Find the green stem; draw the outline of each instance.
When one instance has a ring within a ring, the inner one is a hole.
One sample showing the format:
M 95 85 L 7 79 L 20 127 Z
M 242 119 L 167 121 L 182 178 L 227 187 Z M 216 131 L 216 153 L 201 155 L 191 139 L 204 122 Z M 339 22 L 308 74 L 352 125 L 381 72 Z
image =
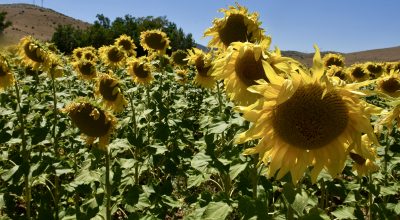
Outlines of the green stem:
M 55 78 L 53 74 L 51 74 L 52 89 L 53 101 L 53 116 L 54 114 L 53 122 L 52 135 L 53 143 L 53 147 L 57 161 L 59 161 L 59 157 L 60 157 L 59 153 L 57 136 L 56 131 L 57 126 L 58 122 L 58 117 L 57 100 L 56 91 Z M 60 188 L 60 182 L 59 178 L 56 173 L 57 167 L 55 167 L 55 191 L 54 195 L 55 201 L 54 200 L 55 206 L 55 211 L 54 215 L 56 220 L 60 217 L 58 217 L 59 209 Z
M 326 206 L 325 206 L 326 204 L 325 203 L 327 195 L 326 194 L 326 189 L 325 182 L 322 178 L 321 183 L 321 197 L 320 208 L 324 210 Z
M 258 163 L 258 156 L 256 156 L 258 155 L 254 156 L 253 160 L 254 164 L 252 175 L 253 175 L 253 199 L 257 199 L 258 183 L 258 171 L 257 167 Z
M 24 195 L 26 204 L 26 215 L 27 219 L 31 219 L 31 191 L 29 179 L 30 169 L 30 153 L 28 149 L 27 148 L 27 142 L 25 134 L 25 124 L 23 114 L 21 108 L 21 99 L 19 87 L 18 82 L 16 79 L 14 84 L 17 98 L 17 115 L 20 126 L 21 131 L 22 147 L 22 152 L 23 160 L 27 165 L 27 170 L 24 174 L 24 183 L 25 191 Z
M 373 183 L 372 174 L 370 171 L 369 176 L 369 187 L 368 198 L 369 202 L 368 215 L 370 220 L 372 220 L 372 207 L 373 203 L 372 192 Z
M 388 162 L 389 158 L 388 154 L 389 146 L 390 148 L 389 141 L 390 134 L 389 129 L 385 135 L 385 141 L 386 145 L 384 149 L 384 180 L 386 186 L 388 182 Z
M 222 109 L 223 102 L 222 104 L 222 98 L 220 86 L 219 83 L 220 85 L 219 81 L 216 81 L 217 91 L 218 97 L 219 107 L 219 111 L 222 115 L 223 114 Z
M 105 179 L 106 183 L 105 182 L 106 192 L 106 220 L 111 220 L 111 193 L 110 174 L 110 154 L 109 149 L 107 146 L 105 158 L 106 156 L 106 162 L 105 166 L 106 170 L 106 175 Z
M 132 95 L 129 95 L 131 107 L 132 113 L 132 118 L 134 133 L 134 137 L 136 141 L 137 138 L 137 131 L 138 133 L 136 118 L 136 114 L 135 107 L 133 102 L 134 96 L 134 94 L 130 94 Z M 135 184 L 138 185 L 139 183 L 139 165 L 138 161 L 139 153 L 139 147 L 135 145 L 134 158 L 136 162 L 135 165 L 135 176 L 134 174 L 135 180 Z
M 150 85 L 146 86 L 146 92 L 147 104 L 146 109 L 149 109 L 150 107 Z M 148 143 L 150 146 L 150 119 L 148 116 L 147 121 L 147 131 Z

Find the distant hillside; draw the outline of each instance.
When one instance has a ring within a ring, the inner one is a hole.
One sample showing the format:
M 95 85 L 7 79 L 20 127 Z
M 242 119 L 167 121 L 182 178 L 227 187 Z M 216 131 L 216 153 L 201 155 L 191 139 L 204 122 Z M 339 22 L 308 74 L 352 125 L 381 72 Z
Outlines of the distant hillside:
M 0 40 L 0 44 L 9 44 L 18 43 L 21 38 L 26 35 L 32 35 L 36 38 L 43 40 L 50 40 L 57 26 L 69 24 L 78 28 L 84 29 L 90 26 L 91 24 L 73 18 L 62 14 L 51 9 L 43 8 L 38 6 L 27 4 L 0 4 L 0 12 L 3 11 L 7 12 L 6 20 L 10 20 L 12 22 L 12 26 L 6 29 L 4 34 L 4 38 Z M 376 61 L 400 61 L 400 46 L 396 47 L 371 50 L 349 53 L 343 53 L 345 60 L 347 66 L 357 62 Z M 292 57 L 309 66 L 311 66 L 312 62 L 313 53 L 305 53 L 294 51 L 282 51 L 282 55 Z M 202 50 L 208 50 L 205 46 L 199 44 L 195 45 Z M 326 53 L 328 52 L 322 52 L 322 55 Z
M 44 8 L 38 6 L 27 4 L 0 4 L 0 12 L 4 11 L 7 12 L 6 19 L 12 22 L 12 26 L 5 30 L 3 39 L 1 39 L 1 44 L 11 44 L 18 43 L 22 37 L 27 35 L 31 35 L 38 39 L 43 40 L 50 40 L 55 30 L 58 25 L 64 25 L 69 24 L 75 27 L 83 29 L 89 27 L 90 24 L 67 16 L 50 9 Z

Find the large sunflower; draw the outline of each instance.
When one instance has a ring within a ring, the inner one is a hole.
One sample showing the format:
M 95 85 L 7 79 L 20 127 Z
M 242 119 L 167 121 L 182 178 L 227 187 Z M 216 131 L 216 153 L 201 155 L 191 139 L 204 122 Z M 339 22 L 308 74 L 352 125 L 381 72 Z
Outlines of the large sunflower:
M 126 55 L 123 50 L 119 47 L 114 45 L 109 45 L 111 46 L 102 46 L 99 50 L 100 57 L 104 64 L 106 65 L 114 68 L 121 67 L 124 65 L 126 57 Z
M 128 57 L 135 56 L 136 56 L 136 50 L 135 52 L 136 46 L 133 41 L 131 37 L 125 34 L 123 34 L 123 35 L 116 39 L 114 44 L 117 46 L 122 48 L 126 53 Z
M 211 76 L 212 61 L 211 57 L 213 56 L 209 53 L 205 54 L 202 50 L 195 48 L 191 48 L 193 49 L 188 51 L 188 64 L 190 65 L 194 65 L 196 69 L 196 74 L 194 80 L 194 82 L 202 87 L 207 88 L 212 88 L 215 86 L 215 82 L 216 82 L 213 76 Z
M 95 94 L 102 99 L 103 102 L 106 108 L 110 108 L 111 109 L 115 112 L 121 112 L 127 104 L 127 102 L 122 93 L 120 87 L 120 83 L 118 79 L 111 72 L 108 74 L 102 74 L 98 77 L 97 82 Z
M 333 66 L 344 67 L 345 63 L 345 59 L 344 58 L 341 54 L 333 53 L 326 53 L 328 54 L 324 55 L 323 59 L 322 59 L 324 66 L 328 68 L 329 67 Z
M 41 70 L 47 70 L 50 64 L 49 63 L 49 55 L 50 51 L 46 48 L 44 44 L 35 39 L 31 36 L 26 36 L 20 40 L 19 47 L 19 54 L 22 59 L 25 66 L 29 66 L 33 68 L 32 69 L 36 70 L 40 69 Z
M 93 79 L 97 76 L 96 65 L 93 61 L 84 60 L 80 60 L 72 63 L 75 69 L 78 74 L 78 78 L 79 77 L 85 80 L 89 80 Z
M 386 74 L 386 73 L 379 78 L 377 80 L 377 84 L 376 89 L 379 93 L 392 98 L 396 98 L 400 97 L 400 82 L 399 71 L 390 70 L 392 71 L 388 74 Z
M 140 84 L 147 85 L 151 84 L 154 79 L 152 73 L 154 69 L 154 68 L 150 62 L 145 58 L 147 57 L 142 57 L 138 58 L 134 58 L 129 60 L 128 63 L 128 70 L 127 68 L 128 73 L 132 76 L 132 80 L 136 83 Z
M 148 30 L 146 31 L 142 31 L 140 34 L 140 43 L 144 50 L 152 52 L 152 51 L 156 51 L 161 54 L 165 54 L 167 48 L 169 47 L 170 41 L 166 33 L 160 30 Z
M 82 99 L 72 103 L 66 106 L 62 111 L 66 113 L 71 119 L 74 124 L 80 129 L 87 144 L 92 144 L 99 137 L 99 149 L 106 150 L 112 133 L 115 129 L 117 120 L 112 114 L 96 106 L 90 102 Z
M 288 79 L 278 76 L 272 71 L 265 71 L 270 82 L 250 87 L 251 91 L 258 93 L 264 97 L 252 105 L 238 108 L 243 114 L 244 118 L 252 123 L 249 130 L 236 136 L 236 143 L 242 143 L 252 140 L 261 138 L 257 146 L 245 150 L 244 154 L 259 154 L 260 161 L 269 165 L 269 175 L 273 177 L 276 173 L 278 180 L 290 171 L 293 183 L 297 183 L 308 167 L 312 165 L 311 177 L 314 183 L 323 167 L 334 177 L 342 172 L 348 155 L 351 149 L 358 154 L 362 154 L 364 147 L 361 143 L 361 136 L 365 133 L 374 143 L 378 145 L 370 120 L 370 115 L 378 112 L 378 108 L 370 105 L 360 99 L 362 93 L 353 91 L 363 85 L 357 84 L 349 84 L 326 77 L 318 48 L 316 48 L 313 67 L 309 73 L 302 71 L 292 71 Z
M 204 36 L 211 36 L 212 38 L 209 43 L 208 46 L 212 48 L 219 48 L 224 49 L 228 47 L 232 42 L 249 42 L 253 43 L 260 42 L 265 38 L 264 31 L 261 27 L 261 22 L 258 20 L 260 16 L 256 12 L 249 14 L 248 9 L 236 3 L 236 7 L 231 6 L 227 9 L 220 9 L 220 11 L 224 13 L 224 17 L 220 18 L 214 19 L 213 26 L 209 28 L 205 31 Z
M 6 58 L 3 54 L 0 53 L 0 90 L 6 89 L 12 86 L 15 80 L 13 74 L 11 73 L 9 64 Z

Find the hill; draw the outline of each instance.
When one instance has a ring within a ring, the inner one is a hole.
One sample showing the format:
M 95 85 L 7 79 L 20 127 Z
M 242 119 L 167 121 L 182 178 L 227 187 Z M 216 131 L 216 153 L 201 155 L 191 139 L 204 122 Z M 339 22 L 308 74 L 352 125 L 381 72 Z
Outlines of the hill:
M 11 44 L 18 43 L 21 38 L 27 35 L 31 35 L 38 39 L 46 41 L 46 40 L 50 40 L 55 30 L 58 25 L 64 25 L 69 24 L 75 27 L 79 28 L 84 29 L 90 26 L 90 24 L 67 16 L 50 9 L 44 8 L 38 6 L 27 4 L 0 4 L 0 12 L 4 11 L 7 12 L 6 19 L 12 22 L 12 26 L 4 30 L 4 36 L 2 40 L 2 44 Z
M 6 20 L 12 21 L 12 26 L 5 30 L 4 39 L 0 40 L 2 44 L 9 44 L 18 43 L 19 39 L 26 35 L 31 35 L 41 40 L 50 40 L 57 26 L 69 24 L 78 28 L 84 29 L 90 26 L 91 24 L 65 15 L 50 9 L 40 7 L 35 5 L 25 4 L 0 4 L 0 11 L 6 11 L 7 13 Z M 345 58 L 346 65 L 350 65 L 357 62 L 376 61 L 400 61 L 400 46 L 390 48 L 378 49 L 349 53 L 342 53 Z M 309 66 L 312 64 L 313 53 L 305 53 L 294 51 L 282 51 L 282 55 L 292 57 Z M 207 49 L 205 46 L 197 44 L 198 48 L 205 50 Z M 323 54 L 328 52 L 322 52 Z

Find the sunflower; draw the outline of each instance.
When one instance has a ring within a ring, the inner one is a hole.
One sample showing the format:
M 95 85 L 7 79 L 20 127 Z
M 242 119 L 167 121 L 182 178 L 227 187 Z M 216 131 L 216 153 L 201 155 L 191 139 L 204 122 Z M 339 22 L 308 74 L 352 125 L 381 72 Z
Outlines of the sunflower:
M 324 75 L 324 68 L 317 46 L 314 58 L 314 64 L 309 73 L 304 71 L 292 71 L 287 80 L 271 71 L 265 71 L 270 82 L 252 86 L 248 89 L 259 94 L 264 97 L 250 106 L 238 107 L 239 111 L 243 113 L 244 118 L 252 123 L 250 129 L 236 137 L 235 142 L 242 143 L 252 140 L 262 138 L 255 147 L 246 149 L 243 154 L 259 154 L 260 161 L 269 166 L 268 176 L 276 175 L 278 180 L 290 171 L 293 183 L 297 183 L 308 167 L 312 165 L 311 178 L 314 183 L 323 167 L 333 176 L 337 176 L 344 168 L 348 153 L 351 149 L 358 154 L 363 154 L 365 146 L 361 145 L 361 136 L 365 133 L 378 147 L 378 143 L 370 122 L 370 114 L 378 114 L 380 109 L 367 103 L 359 98 L 364 95 L 356 90 L 365 84 L 346 84 L 342 81 L 332 80 Z
M 368 139 L 367 135 L 363 135 L 362 138 L 362 145 L 365 145 L 365 150 L 362 155 L 352 152 L 349 153 L 350 158 L 354 161 L 353 167 L 353 171 L 357 171 L 357 175 L 361 177 L 366 175 L 369 173 L 379 170 L 379 166 L 378 166 L 374 163 L 376 156 L 376 152 L 374 148 L 372 147 L 373 143 L 373 142 Z
M 135 56 L 136 56 L 136 51 L 135 53 L 136 46 L 133 41 L 131 37 L 125 34 L 123 34 L 118 38 L 116 39 L 114 44 L 117 46 L 122 48 L 125 53 L 126 53 L 128 57 Z
M 32 69 L 36 70 L 40 69 L 41 70 L 45 70 L 49 67 L 49 63 L 48 56 L 50 52 L 46 48 L 42 43 L 35 39 L 31 36 L 26 36 L 20 40 L 19 47 L 19 54 L 22 59 L 25 66 L 29 66 L 33 68 Z
M 53 53 L 49 53 L 48 55 L 48 59 L 49 67 L 47 71 L 48 75 L 51 79 L 53 77 L 55 78 L 62 77 L 64 73 L 64 69 L 63 67 L 64 65 L 62 59 L 59 55 Z
M 386 73 L 379 78 L 378 77 L 376 89 L 379 93 L 385 95 L 383 96 L 388 96 L 392 98 L 396 98 L 400 97 L 400 84 L 399 71 L 390 70 L 392 71 L 388 74 L 386 74 Z
M 363 67 L 363 64 L 357 63 L 359 64 L 354 64 L 350 67 L 346 69 L 348 77 L 349 77 L 350 81 L 355 82 L 361 82 L 366 80 L 369 79 L 369 75 L 365 70 Z
M 393 122 L 396 122 L 398 130 L 399 128 L 400 130 L 400 100 L 399 102 L 398 100 L 391 103 L 389 103 L 389 105 L 394 106 L 392 110 L 386 114 L 383 118 L 379 120 L 379 125 L 383 125 L 388 129 L 388 133 L 390 134 L 393 128 Z M 379 133 L 381 133 L 382 128 L 381 130 L 379 127 L 378 132 Z
M 193 49 L 188 51 L 188 64 L 190 65 L 194 65 L 196 69 L 197 74 L 196 74 L 194 79 L 195 83 L 205 88 L 213 88 L 215 85 L 215 80 L 213 76 L 211 76 L 211 69 L 212 65 L 211 60 L 212 62 L 212 56 L 210 53 L 206 54 L 201 50 L 196 48 L 191 48 Z
M 80 60 L 72 63 L 75 69 L 78 74 L 78 78 L 79 77 L 85 80 L 89 80 L 93 79 L 97 76 L 96 65 L 93 61 L 85 60 Z
M 364 70 L 369 74 L 371 78 L 375 79 L 380 77 L 384 72 L 385 71 L 384 67 L 382 63 L 368 62 L 364 64 Z
M 188 79 L 188 70 L 186 69 L 178 69 L 174 72 L 176 72 L 176 77 L 175 77 L 177 82 L 179 82 L 181 84 L 186 84 Z
M 123 50 L 119 47 L 114 45 L 109 45 L 111 46 L 102 46 L 99 50 L 100 57 L 104 64 L 106 64 L 106 65 L 114 68 L 123 66 L 125 61 L 125 54 Z
M 218 48 L 225 49 L 233 42 L 249 42 L 253 43 L 260 42 L 265 38 L 264 31 L 261 27 L 261 22 L 259 22 L 259 17 L 258 13 L 248 13 L 248 9 L 236 3 L 236 7 L 231 6 L 227 9 L 220 9 L 220 12 L 224 12 L 224 17 L 220 18 L 214 19 L 213 26 L 209 28 L 205 31 L 204 36 L 211 36 L 212 38 L 209 43 L 208 46 L 212 48 Z
M 171 58 L 172 62 L 174 65 L 181 66 L 186 66 L 188 62 L 186 58 L 187 58 L 187 52 L 183 50 L 177 50 L 173 52 L 172 51 Z
M 73 61 L 77 61 L 81 59 L 82 59 L 83 55 L 83 53 L 85 50 L 84 48 L 78 47 L 79 48 L 75 48 L 72 52 L 72 59 Z
M 109 74 L 102 74 L 98 77 L 97 81 L 95 94 L 102 99 L 103 102 L 106 107 L 111 109 L 115 112 L 121 112 L 127 104 L 127 102 L 122 93 L 120 87 L 120 83 L 118 79 L 110 72 Z
M 322 59 L 324 66 L 328 68 L 329 67 L 333 66 L 344 67 L 345 63 L 345 59 L 341 54 L 333 53 L 326 53 L 328 54 L 324 55 L 323 59 Z
M 343 67 L 338 66 L 334 65 L 328 67 L 326 72 L 327 76 L 332 77 L 336 77 L 344 81 L 346 81 L 348 77 Z
M 117 120 L 112 114 L 96 106 L 90 102 L 86 100 L 82 99 L 72 103 L 66 106 L 62 111 L 67 114 L 71 119 L 74 124 L 79 128 L 82 133 L 87 144 L 92 144 L 99 137 L 99 149 L 106 150 L 112 133 L 115 129 Z
M 150 62 L 145 58 L 147 57 L 141 57 L 139 58 L 134 58 L 129 60 L 128 63 L 128 73 L 132 76 L 132 80 L 136 83 L 145 85 L 149 85 L 154 79 L 153 75 L 152 74 L 154 68 Z
M 89 61 L 97 62 L 98 60 L 97 52 L 95 48 L 91 46 L 90 46 L 83 48 L 82 56 L 81 59 Z
M 144 50 L 152 52 L 152 51 L 156 51 L 161 54 L 165 54 L 167 48 L 169 47 L 170 41 L 167 35 L 163 31 L 159 30 L 149 30 L 145 31 L 140 32 L 140 43 Z
M 6 58 L 3 54 L 0 53 L 0 90 L 6 89 L 12 86 L 15 80 L 13 74 L 11 73 L 9 64 Z
M 261 94 L 253 93 L 247 90 L 248 87 L 257 84 L 257 80 L 263 80 L 269 83 L 269 81 L 265 73 L 266 69 L 264 66 L 268 66 L 268 71 L 272 68 L 266 60 L 266 51 L 269 46 L 269 42 L 264 42 L 263 44 L 257 45 L 247 42 L 244 43 L 240 42 L 234 42 L 228 48 L 226 52 L 219 55 L 219 56 L 215 62 L 215 67 L 212 75 L 218 80 L 224 80 L 225 89 L 229 97 L 239 105 L 247 105 L 253 103 L 258 99 L 261 98 Z

